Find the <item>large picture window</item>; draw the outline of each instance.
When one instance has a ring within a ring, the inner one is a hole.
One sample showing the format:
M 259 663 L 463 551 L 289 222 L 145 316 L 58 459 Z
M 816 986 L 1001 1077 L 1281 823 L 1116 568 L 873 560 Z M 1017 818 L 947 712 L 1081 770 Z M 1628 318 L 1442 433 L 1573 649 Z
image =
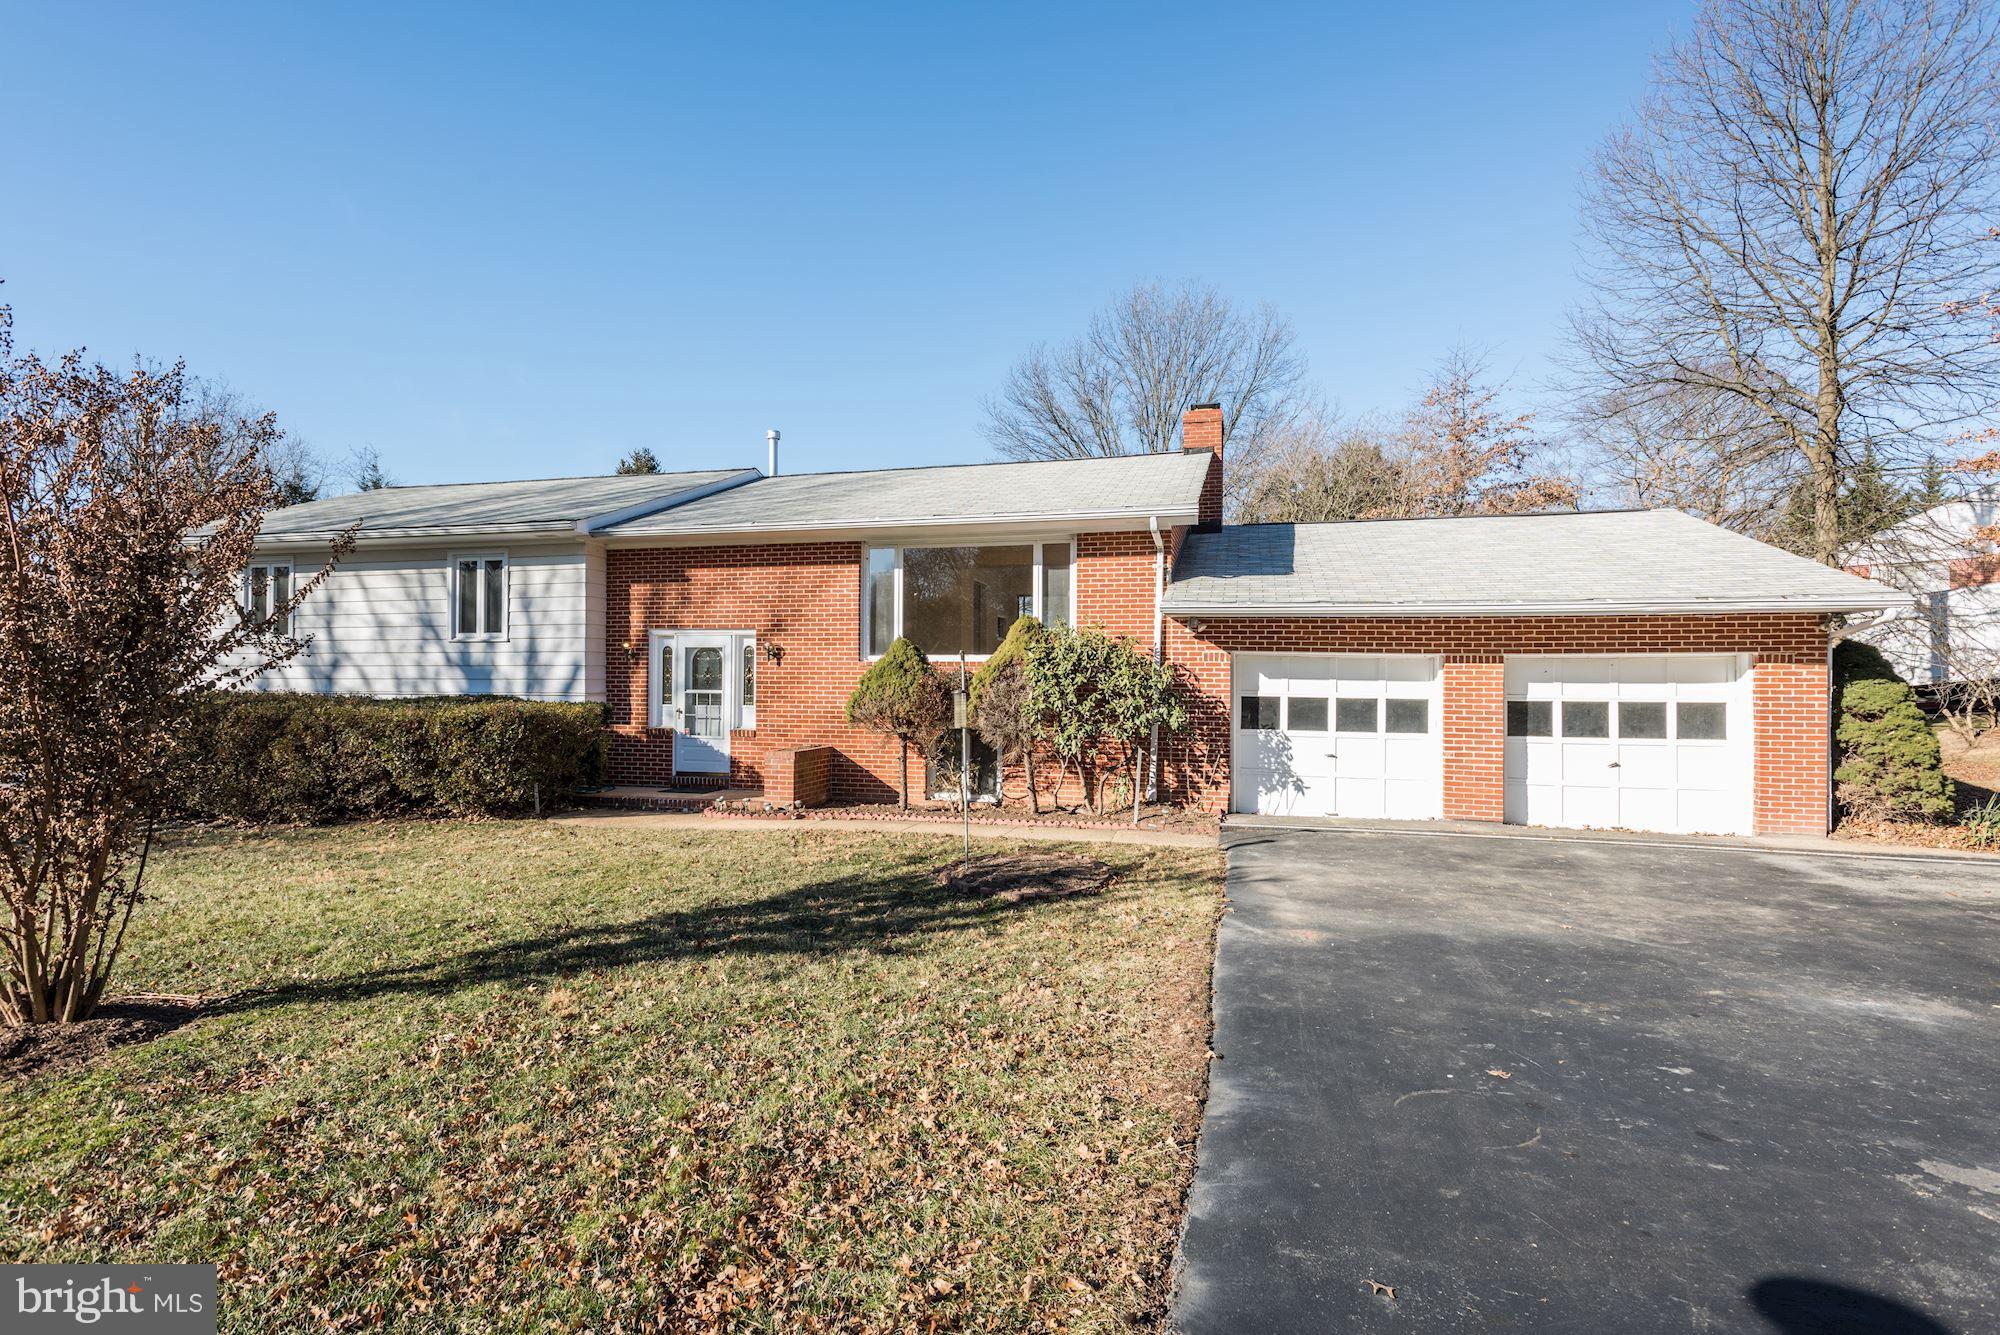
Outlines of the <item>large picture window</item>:
M 458 639 L 503 638 L 506 633 L 507 587 L 507 560 L 503 554 L 471 556 L 457 556 L 452 559 L 452 615 L 453 637 Z
M 1068 623 L 1072 614 L 1072 548 L 1069 542 L 1031 544 L 869 548 L 863 562 L 864 649 L 869 656 L 880 656 L 899 635 L 908 637 L 929 656 L 944 658 L 991 655 L 1019 616 L 1036 615 L 1046 624 Z

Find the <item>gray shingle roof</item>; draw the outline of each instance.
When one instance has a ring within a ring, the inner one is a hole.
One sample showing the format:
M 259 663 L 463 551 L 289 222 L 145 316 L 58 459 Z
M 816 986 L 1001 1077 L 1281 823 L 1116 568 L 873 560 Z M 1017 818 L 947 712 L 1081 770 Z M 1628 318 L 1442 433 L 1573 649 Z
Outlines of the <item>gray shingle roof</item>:
M 275 510 L 265 516 L 259 539 L 267 541 L 315 539 L 338 533 L 358 521 L 362 538 L 489 533 L 560 533 L 573 531 L 580 522 L 623 516 L 637 506 L 650 510 L 754 474 L 754 470 L 725 469 L 624 476 L 606 476 L 396 487 L 328 498 Z
M 1885 586 L 1835 570 L 1673 510 L 1236 526 L 1188 536 L 1164 604 L 1177 615 L 1234 613 L 1352 615 L 1678 610 L 1690 612 L 1745 610 L 1859 611 L 1907 604 L 1907 597 Z
M 1183 516 L 1181 523 L 1194 516 L 1210 455 L 1175 452 L 1110 458 L 941 466 L 869 471 L 779 475 L 607 528 L 606 536 L 625 537 L 872 528 L 969 522 L 1080 521 L 1093 519 Z

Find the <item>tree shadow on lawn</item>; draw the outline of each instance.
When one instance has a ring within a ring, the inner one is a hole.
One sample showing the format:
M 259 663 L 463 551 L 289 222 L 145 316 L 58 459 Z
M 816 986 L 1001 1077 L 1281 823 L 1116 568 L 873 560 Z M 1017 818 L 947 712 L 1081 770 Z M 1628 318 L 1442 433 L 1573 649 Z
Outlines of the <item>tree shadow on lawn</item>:
M 438 996 L 491 981 L 557 980 L 583 972 L 626 965 L 726 956 L 825 956 L 858 949 L 884 955 L 903 953 L 927 938 L 985 928 L 1023 912 L 1075 914 L 1076 904 L 1048 896 L 981 898 L 938 884 L 936 859 L 909 856 L 863 876 L 823 880 L 757 899 L 660 913 L 631 921 L 584 927 L 504 942 L 440 959 L 238 992 L 210 1006 L 210 1013 L 258 1011 L 303 1002 L 349 1002 L 389 995 Z M 1116 877 L 1088 898 L 1099 901 L 1120 898 Z M 1192 873 L 1163 870 L 1155 883 L 1171 883 Z

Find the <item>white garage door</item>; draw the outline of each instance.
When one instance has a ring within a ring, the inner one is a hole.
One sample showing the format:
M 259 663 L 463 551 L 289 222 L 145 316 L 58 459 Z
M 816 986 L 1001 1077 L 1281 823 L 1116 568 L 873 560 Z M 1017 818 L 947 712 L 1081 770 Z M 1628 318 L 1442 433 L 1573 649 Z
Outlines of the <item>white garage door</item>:
M 1442 810 L 1437 659 L 1413 656 L 1299 655 L 1237 655 L 1233 660 L 1234 690 L 1232 810 L 1257 813 L 1405 819 L 1436 818 Z
M 1684 833 L 1750 833 L 1752 758 L 1748 660 L 1740 656 L 1647 656 L 1606 658 L 1508 658 L 1506 668 L 1505 816 L 1508 822 L 1548 826 L 1617 828 Z

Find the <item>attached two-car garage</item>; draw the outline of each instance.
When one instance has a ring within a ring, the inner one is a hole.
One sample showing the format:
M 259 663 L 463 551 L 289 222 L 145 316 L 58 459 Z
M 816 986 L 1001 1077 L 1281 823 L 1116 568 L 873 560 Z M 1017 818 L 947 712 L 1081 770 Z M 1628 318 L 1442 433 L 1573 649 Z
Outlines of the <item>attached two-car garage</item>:
M 1504 667 L 1504 814 L 1511 823 L 1692 833 L 1748 833 L 1752 828 L 1751 666 L 1747 655 L 1507 656 Z M 1232 808 L 1246 813 L 1430 820 L 1443 814 L 1444 765 L 1442 679 L 1437 655 L 1236 654 L 1233 659 Z
M 1190 533 L 1171 557 L 1163 651 L 1194 684 L 1202 704 L 1186 747 L 1189 791 L 1239 812 L 1374 819 L 1435 819 L 1717 834 L 1821 834 L 1831 807 L 1830 617 L 1884 612 L 1908 605 L 1903 594 L 1671 510 L 1238 525 Z

